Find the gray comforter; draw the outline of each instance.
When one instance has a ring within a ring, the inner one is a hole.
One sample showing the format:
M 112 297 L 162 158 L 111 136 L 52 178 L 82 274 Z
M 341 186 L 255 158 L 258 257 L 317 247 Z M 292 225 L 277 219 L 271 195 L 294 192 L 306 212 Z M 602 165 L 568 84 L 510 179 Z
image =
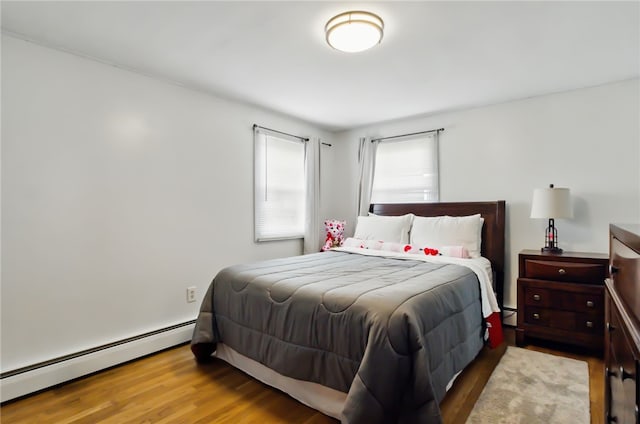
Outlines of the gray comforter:
M 466 267 L 331 251 L 228 267 L 218 273 L 206 294 L 197 320 L 191 347 L 198 360 L 209 357 L 220 342 L 286 376 L 317 383 L 348 393 L 343 413 L 342 423 L 441 423 L 439 404 L 445 394 L 446 383 L 474 358 L 483 346 L 483 324 L 479 283 L 475 274 Z

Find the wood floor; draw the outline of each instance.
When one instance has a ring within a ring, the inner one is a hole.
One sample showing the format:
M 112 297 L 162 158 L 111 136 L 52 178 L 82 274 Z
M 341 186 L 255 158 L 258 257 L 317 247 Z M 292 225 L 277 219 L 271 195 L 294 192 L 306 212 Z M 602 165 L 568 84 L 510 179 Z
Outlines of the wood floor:
M 188 345 L 184 345 L 80 379 L 34 395 L 4 404 L 0 407 L 0 419 L 3 424 L 18 423 L 219 423 L 289 423 L 314 424 L 338 422 L 303 405 L 284 394 L 262 384 L 218 360 L 206 365 L 196 365 Z M 441 405 L 445 424 L 463 424 L 492 372 L 508 345 L 514 345 L 514 329 L 505 329 L 507 343 L 494 350 L 484 349 L 479 356 L 458 378 Z M 603 424 L 604 390 L 604 367 L 602 359 L 593 356 L 530 345 L 528 349 L 584 360 L 589 363 L 592 424 Z

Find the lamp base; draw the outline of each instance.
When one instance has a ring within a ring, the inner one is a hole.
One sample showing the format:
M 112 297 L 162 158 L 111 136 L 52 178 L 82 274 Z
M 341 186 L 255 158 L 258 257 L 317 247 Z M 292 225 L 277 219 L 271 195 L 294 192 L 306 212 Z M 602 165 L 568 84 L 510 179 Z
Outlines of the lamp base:
M 554 219 L 550 217 L 549 221 L 549 225 L 546 229 L 545 234 L 545 247 L 541 248 L 541 252 L 545 254 L 561 254 L 563 250 L 557 246 L 557 239 L 558 241 L 557 231 L 554 224 Z
M 561 254 L 563 251 L 563 249 L 556 247 L 548 247 L 546 246 L 540 249 L 542 253 L 553 254 Z

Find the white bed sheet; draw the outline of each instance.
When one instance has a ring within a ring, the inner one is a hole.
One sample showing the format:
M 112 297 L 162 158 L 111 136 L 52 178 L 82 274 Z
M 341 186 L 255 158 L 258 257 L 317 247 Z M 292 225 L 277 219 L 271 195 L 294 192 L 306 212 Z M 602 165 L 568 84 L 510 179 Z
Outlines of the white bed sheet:
M 324 386 L 320 384 L 296 379 L 282 375 L 260 363 L 241 354 L 229 347 L 219 342 L 213 355 L 223 360 L 238 369 L 246 373 L 256 379 L 266 384 L 282 391 L 304 404 L 324 414 L 340 420 L 342 411 L 347 395 L 346 393 Z

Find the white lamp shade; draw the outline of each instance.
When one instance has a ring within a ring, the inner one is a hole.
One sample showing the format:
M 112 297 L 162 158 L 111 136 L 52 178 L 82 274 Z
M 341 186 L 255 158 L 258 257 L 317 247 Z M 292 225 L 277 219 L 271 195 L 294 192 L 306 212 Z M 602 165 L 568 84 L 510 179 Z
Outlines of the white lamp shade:
M 570 197 L 570 190 L 567 188 L 552 188 L 534 189 L 531 212 L 530 218 L 573 218 L 573 210 Z

